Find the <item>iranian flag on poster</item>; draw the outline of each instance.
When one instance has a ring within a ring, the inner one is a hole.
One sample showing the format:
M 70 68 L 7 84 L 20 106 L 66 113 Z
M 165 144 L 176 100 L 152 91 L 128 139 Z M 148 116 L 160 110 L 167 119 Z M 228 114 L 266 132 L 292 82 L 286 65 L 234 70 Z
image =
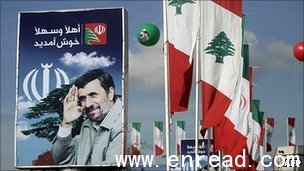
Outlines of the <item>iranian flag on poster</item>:
M 225 140 L 221 139 L 224 123 L 229 122 L 230 127 L 234 127 L 238 119 L 233 117 L 235 113 L 227 112 L 227 111 L 233 99 L 238 99 L 237 94 L 240 90 L 240 80 L 242 76 L 242 58 L 241 54 L 242 42 L 242 0 L 236 0 L 234 1 L 230 0 L 224 1 L 216 0 L 211 1 L 201 1 L 201 21 L 200 34 L 202 38 L 200 49 L 202 54 L 201 57 L 201 72 L 202 90 L 203 112 L 203 126 L 201 132 L 203 135 L 206 128 L 214 127 L 214 138 L 215 152 L 223 148 L 225 144 Z M 231 111 L 239 111 L 239 105 L 232 107 Z
M 274 118 L 267 118 L 265 128 L 266 126 L 266 133 L 267 131 L 266 135 L 267 137 L 266 136 L 267 144 L 267 152 L 273 151 L 272 150 L 271 141 L 274 128 Z
M 169 39 L 165 42 L 168 46 L 169 69 L 170 91 L 170 111 L 171 113 L 175 112 L 186 111 L 188 107 L 189 100 L 192 81 L 193 61 L 194 49 L 199 28 L 199 1 L 191 0 L 185 0 L 181 1 L 175 0 L 168 0 L 167 7 L 167 23 L 168 27 L 166 31 Z
M 288 118 L 288 139 L 289 137 L 288 141 L 289 139 L 288 143 L 289 141 L 289 146 L 296 146 L 296 142 L 295 127 L 295 118 Z
M 131 135 L 132 135 L 131 143 L 132 147 L 132 155 L 140 155 L 140 149 L 141 135 L 141 131 L 140 133 L 141 127 L 141 123 L 139 122 L 133 122 L 132 125 Z
M 85 37 L 84 35 L 85 40 L 85 44 L 88 45 L 106 45 L 107 43 L 107 24 L 105 23 L 86 23 L 85 26 Z
M 162 121 L 158 121 L 154 123 L 154 140 L 155 152 L 155 156 L 159 156 L 163 154 L 164 150 L 163 139 L 163 123 Z
M 180 153 L 181 144 L 181 140 L 185 139 L 186 138 L 185 125 L 185 121 L 177 121 L 176 130 L 176 137 L 177 151 L 177 155 L 181 154 Z

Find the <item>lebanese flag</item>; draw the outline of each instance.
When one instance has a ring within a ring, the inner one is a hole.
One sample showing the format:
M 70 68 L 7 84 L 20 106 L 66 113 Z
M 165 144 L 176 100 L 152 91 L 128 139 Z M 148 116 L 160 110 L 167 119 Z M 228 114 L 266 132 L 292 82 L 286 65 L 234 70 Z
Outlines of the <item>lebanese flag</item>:
M 273 151 L 272 150 L 271 141 L 274 128 L 274 118 L 267 118 L 266 121 L 266 126 L 265 124 L 266 129 L 266 133 L 267 131 L 266 135 L 267 137 L 266 136 L 267 140 L 266 138 L 267 142 L 267 152 Z
M 181 154 L 180 153 L 181 144 L 181 140 L 182 140 L 186 138 L 185 125 L 185 121 L 177 121 L 176 128 L 176 137 L 177 151 L 177 155 Z
M 131 139 L 132 137 L 131 141 L 132 151 L 132 155 L 140 155 L 140 150 L 141 134 L 140 132 L 141 128 L 141 123 L 139 122 L 132 122 Z
M 192 82 L 193 60 L 194 49 L 199 28 L 199 2 L 192 0 L 188 0 L 188 2 L 178 5 L 176 1 L 172 1 L 167 3 L 167 31 L 165 30 L 168 36 L 167 42 L 165 42 L 168 47 L 169 67 L 170 101 L 170 111 L 171 113 L 183 111 L 186 111 L 188 108 L 191 86 Z
M 163 122 L 159 121 L 154 123 L 154 140 L 155 152 L 155 156 L 157 156 L 162 155 L 164 151 L 163 138 Z
M 288 136 L 289 140 L 288 143 L 289 141 L 289 146 L 296 146 L 296 142 L 295 127 L 295 118 L 288 118 Z
M 201 73 L 202 91 L 203 113 L 203 120 L 201 133 L 204 134 L 206 128 L 214 127 L 214 142 L 215 152 L 223 148 L 226 143 L 220 139 L 223 134 L 223 127 L 226 121 L 231 128 L 234 128 L 235 124 L 236 118 L 230 118 L 236 113 L 226 112 L 234 98 L 237 99 L 237 95 L 240 91 L 240 80 L 242 76 L 242 59 L 241 55 L 242 41 L 242 0 L 229 0 L 225 1 L 217 0 L 212 1 L 201 1 L 201 25 L 200 34 L 202 38 L 200 50 L 202 54 L 201 59 Z M 235 111 L 239 109 L 237 105 Z

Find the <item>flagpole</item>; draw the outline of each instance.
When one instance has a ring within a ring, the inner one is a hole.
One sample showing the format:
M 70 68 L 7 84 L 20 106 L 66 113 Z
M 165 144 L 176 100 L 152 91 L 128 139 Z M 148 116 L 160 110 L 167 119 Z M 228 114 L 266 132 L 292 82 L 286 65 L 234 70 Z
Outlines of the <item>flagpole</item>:
M 288 120 L 288 116 L 286 122 L 287 134 L 286 138 L 287 144 L 288 147 L 289 145 L 289 129 Z
M 198 152 L 199 148 L 198 144 L 199 132 L 199 120 L 200 122 L 199 115 L 199 93 L 200 77 L 199 73 L 200 73 L 200 36 L 200 29 L 202 28 L 199 28 L 196 41 L 196 58 L 195 62 L 196 66 L 195 68 L 196 72 L 195 76 L 196 75 L 195 87 L 196 91 L 195 100 L 195 167 L 195 171 L 199 170 L 198 169 L 198 165 L 199 161 L 197 161 Z M 200 7 L 200 1 L 198 1 L 199 5 Z M 201 18 L 201 14 L 199 14 L 200 16 Z M 199 13 L 201 11 L 200 9 Z
M 167 0 L 163 0 L 163 16 L 164 34 L 164 70 L 165 88 L 165 114 L 166 132 L 165 136 L 166 138 L 166 170 L 169 171 L 170 171 L 169 161 L 170 153 L 170 127 L 169 123 L 170 115 L 171 115 L 169 109 L 170 100 L 169 97 L 170 94 L 169 89 L 169 77 L 168 68 L 169 70 L 168 61 L 168 45 L 167 41 L 168 39 L 167 30 L 168 32 L 167 23 Z
M 211 128 L 208 128 L 207 131 L 208 135 L 207 133 L 208 141 L 207 145 L 208 143 L 207 148 L 208 146 L 207 150 L 208 148 L 207 153 L 207 170 L 209 170 L 209 165 L 210 151 L 211 147 L 210 149 L 211 146 L 210 143 L 211 145 L 210 141 L 211 135 L 210 137 L 211 133 Z
M 266 137 L 267 139 L 266 134 L 267 136 L 267 130 L 266 126 L 267 122 L 266 112 L 265 111 L 264 117 L 263 121 L 264 119 L 264 133 L 263 137 L 264 135 L 263 140 L 264 138 L 263 145 L 263 154 L 264 156 L 267 151 L 266 142 L 267 142 Z
M 156 164 L 156 156 L 155 143 L 155 120 L 153 124 L 152 122 L 153 128 L 152 126 L 153 130 L 153 153 L 155 157 L 154 164 L 155 166 Z

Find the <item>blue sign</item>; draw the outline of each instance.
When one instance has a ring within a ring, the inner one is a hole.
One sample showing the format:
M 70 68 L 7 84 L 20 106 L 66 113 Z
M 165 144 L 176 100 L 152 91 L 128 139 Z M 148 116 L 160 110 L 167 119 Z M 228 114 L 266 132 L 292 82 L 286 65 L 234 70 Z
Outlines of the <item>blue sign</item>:
M 182 170 L 194 170 L 195 164 L 195 139 L 188 139 L 184 140 L 181 140 L 181 157 L 180 162 L 181 160 L 181 166 Z M 198 150 L 198 154 L 197 159 L 199 159 L 199 167 L 200 169 L 203 168 L 207 169 L 208 165 L 208 150 L 210 150 L 210 155 L 214 155 L 213 148 L 213 139 L 210 140 L 209 149 L 208 146 L 208 140 L 206 139 L 199 139 L 198 144 L 199 149 Z

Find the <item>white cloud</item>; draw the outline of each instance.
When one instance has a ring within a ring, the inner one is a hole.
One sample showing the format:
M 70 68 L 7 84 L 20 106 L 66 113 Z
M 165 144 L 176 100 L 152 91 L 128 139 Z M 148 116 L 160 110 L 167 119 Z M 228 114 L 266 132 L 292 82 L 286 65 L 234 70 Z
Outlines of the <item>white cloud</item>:
M 17 124 L 17 131 L 16 129 L 17 133 L 17 140 L 19 141 L 23 141 L 28 139 L 31 137 L 28 135 L 24 135 L 21 131 L 30 129 L 30 127 L 26 122 L 22 121 L 18 121 Z
M 19 114 L 23 114 L 27 112 L 28 112 L 28 108 L 34 106 L 35 104 L 35 102 L 31 101 L 26 101 L 24 97 L 25 96 L 21 96 L 19 97 L 18 98 L 18 112 Z
M 258 44 L 258 40 L 253 32 L 250 31 L 245 29 L 244 35 L 245 39 L 244 37 L 244 43 L 247 44 L 252 45 L 256 45 Z
M 163 58 L 164 60 L 163 53 L 163 47 L 162 38 L 160 38 L 159 42 L 155 45 L 150 47 L 146 47 L 142 45 L 141 44 L 138 48 L 139 50 L 135 53 L 130 51 L 129 56 L 129 67 L 130 83 L 132 87 L 136 87 L 136 89 L 147 90 L 159 90 L 164 88 L 164 75 Z
M 111 66 L 116 63 L 116 58 L 115 58 L 108 56 L 102 56 L 104 55 L 98 56 L 97 52 L 94 51 L 89 54 L 84 53 L 86 52 L 80 52 L 75 54 L 77 55 L 70 54 L 72 53 L 67 52 L 59 59 L 64 65 L 69 66 L 74 66 L 84 69 L 82 70 L 86 70 L 94 68 L 106 68 Z
M 250 66 L 256 66 L 260 68 L 254 72 L 255 78 L 260 78 L 264 76 L 269 73 L 279 72 L 282 73 L 289 74 L 290 76 L 294 76 L 298 73 L 295 68 L 300 68 L 300 63 L 295 60 L 293 56 L 293 50 L 292 46 L 280 40 L 274 40 L 266 42 L 260 43 L 256 35 L 252 31 L 245 30 L 245 38 L 248 44 L 250 44 L 249 48 L 250 58 Z

